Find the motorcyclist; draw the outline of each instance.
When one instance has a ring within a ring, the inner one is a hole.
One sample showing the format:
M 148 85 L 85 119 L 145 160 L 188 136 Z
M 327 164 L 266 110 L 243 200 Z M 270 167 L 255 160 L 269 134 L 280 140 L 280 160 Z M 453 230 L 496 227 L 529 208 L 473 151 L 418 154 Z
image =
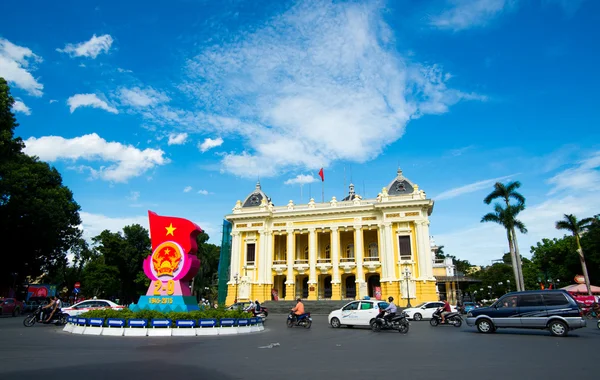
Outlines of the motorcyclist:
M 56 310 L 60 308 L 61 303 L 60 299 L 56 296 L 54 296 L 51 303 L 45 307 L 43 308 L 50 308 L 52 309 L 48 317 L 44 322 L 45 323 L 51 322 L 50 321 L 56 312 Z
M 444 301 L 444 304 L 441 309 L 442 309 L 442 311 L 441 318 L 442 318 L 441 322 L 442 324 L 445 323 L 445 317 L 450 313 L 452 312 L 451 307 L 446 298 Z
M 255 308 L 256 306 L 254 302 L 250 302 L 248 306 L 243 310 L 246 312 L 253 313 L 254 315 L 255 311 Z
M 255 313 L 257 313 L 261 312 L 261 306 L 258 300 L 256 300 L 255 303 Z
M 392 319 L 395 315 L 397 311 L 397 307 L 394 303 L 394 298 L 390 296 L 388 299 L 389 304 L 388 307 L 381 312 L 380 315 L 383 313 L 383 318 L 386 323 L 390 323 Z
M 295 307 L 290 310 L 294 313 L 294 315 L 296 320 L 301 316 L 305 314 L 305 311 L 304 306 L 300 298 L 296 299 L 297 303 Z

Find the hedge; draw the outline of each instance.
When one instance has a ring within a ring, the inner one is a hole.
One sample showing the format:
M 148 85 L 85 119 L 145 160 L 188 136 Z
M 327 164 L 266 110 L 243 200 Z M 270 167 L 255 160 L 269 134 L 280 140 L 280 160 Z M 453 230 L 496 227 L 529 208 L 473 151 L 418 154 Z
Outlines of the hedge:
M 130 319 L 144 319 L 148 320 L 157 319 L 169 319 L 173 321 L 173 327 L 176 320 L 220 319 L 227 318 L 252 318 L 253 314 L 238 310 L 211 309 L 186 312 L 169 312 L 165 313 L 151 310 L 143 310 L 138 312 L 134 312 L 127 308 L 120 310 L 106 309 L 89 311 L 78 315 L 82 318 L 102 318 L 106 320 L 109 318 L 123 319 L 127 321 Z

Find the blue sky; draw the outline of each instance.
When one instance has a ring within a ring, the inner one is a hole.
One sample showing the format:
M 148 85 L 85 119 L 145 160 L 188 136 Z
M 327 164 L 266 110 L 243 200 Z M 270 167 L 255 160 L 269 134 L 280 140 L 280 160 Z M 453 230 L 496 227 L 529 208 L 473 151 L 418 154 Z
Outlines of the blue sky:
M 20 134 L 26 141 L 26 151 L 56 165 L 82 207 L 83 228 L 87 237 L 135 222 L 147 225 L 147 210 L 188 218 L 205 228 L 214 243 L 220 243 L 222 218 L 253 189 L 257 179 L 276 205 L 302 201 L 307 202 L 309 190 L 320 201 L 319 168 L 325 167 L 325 199 L 345 196 L 344 173 L 362 195 L 373 197 L 394 178 L 398 166 L 436 202 L 430 225 L 435 241 L 449 252 L 478 264 L 488 264 L 508 248 L 503 230 L 478 221 L 491 208 L 481 202 L 495 181 L 521 180 L 528 203 L 522 218 L 530 232 L 518 237 L 524 254 L 539 239 L 563 235 L 552 226 L 566 212 L 586 217 L 600 212 L 600 136 L 598 102 L 600 51 L 597 47 L 600 2 L 567 0 L 375 1 L 177 1 L 168 2 L 64 1 L 59 5 L 42 1 L 4 3 L 0 39 L 0 74 L 11 83 Z

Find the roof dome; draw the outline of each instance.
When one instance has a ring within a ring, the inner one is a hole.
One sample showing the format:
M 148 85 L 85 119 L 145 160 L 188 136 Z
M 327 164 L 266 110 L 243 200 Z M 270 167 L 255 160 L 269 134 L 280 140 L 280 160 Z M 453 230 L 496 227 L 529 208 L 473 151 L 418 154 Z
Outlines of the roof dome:
M 396 196 L 398 195 L 413 194 L 415 185 L 411 181 L 404 177 L 401 169 L 398 169 L 397 173 L 397 177 L 387 186 L 387 191 L 390 196 Z
M 355 187 L 351 182 L 349 186 L 349 191 L 348 196 L 347 196 L 341 201 L 348 201 L 356 199 L 356 198 L 361 199 L 363 198 L 359 195 L 355 193 Z
M 262 191 L 261 186 L 259 180 L 256 185 L 255 190 L 247 196 L 242 205 L 242 207 L 255 207 L 260 206 L 263 200 L 266 200 L 267 204 L 271 202 L 271 198 L 270 198 Z

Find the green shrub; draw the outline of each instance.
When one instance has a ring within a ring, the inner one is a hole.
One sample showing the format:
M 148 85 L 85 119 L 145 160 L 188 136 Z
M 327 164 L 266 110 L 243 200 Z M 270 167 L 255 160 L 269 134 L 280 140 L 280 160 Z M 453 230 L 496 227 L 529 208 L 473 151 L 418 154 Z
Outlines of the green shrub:
M 102 318 L 106 320 L 110 318 L 129 320 L 130 319 L 145 319 L 150 322 L 153 319 L 169 319 L 173 321 L 173 326 L 175 326 L 175 321 L 178 320 L 217 319 L 217 321 L 224 318 L 251 318 L 253 314 L 237 310 L 211 309 L 186 312 L 171 312 L 165 313 L 152 310 L 143 310 L 138 312 L 134 312 L 127 308 L 121 310 L 105 309 L 88 311 L 79 316 L 83 318 Z

